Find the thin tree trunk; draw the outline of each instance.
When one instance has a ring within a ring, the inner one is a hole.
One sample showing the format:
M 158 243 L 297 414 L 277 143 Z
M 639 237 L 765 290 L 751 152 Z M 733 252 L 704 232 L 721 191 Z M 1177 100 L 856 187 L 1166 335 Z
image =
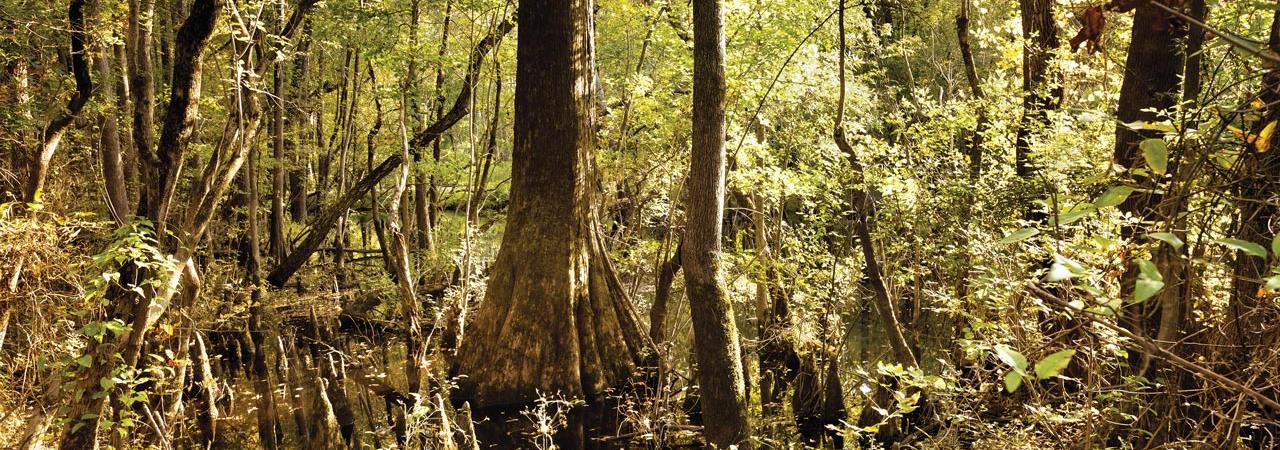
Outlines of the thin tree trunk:
M 112 73 L 110 62 L 114 56 L 111 48 L 104 48 L 99 53 L 99 59 L 95 62 L 101 83 L 102 96 L 106 97 L 104 104 L 117 108 L 115 110 L 107 109 L 98 117 L 101 131 L 100 140 L 100 149 L 101 163 L 108 210 L 117 223 L 123 225 L 131 220 L 133 211 L 130 204 L 128 193 L 128 186 L 124 168 L 126 164 L 121 144 L 117 119 L 124 111 L 119 108 L 120 103 L 115 101 L 117 79 Z
M 694 49 L 693 142 L 688 185 L 688 216 L 682 252 L 682 263 L 690 305 L 703 418 L 708 442 L 722 449 L 736 444 L 740 448 L 751 448 L 748 408 L 733 310 L 724 290 L 720 259 L 724 208 L 725 180 L 725 92 L 723 14 L 719 0 L 694 0 Z
M 480 214 L 483 208 L 491 168 L 498 146 L 497 138 L 500 125 L 501 110 L 502 86 L 501 66 L 495 56 L 494 61 L 494 86 L 491 119 L 486 135 L 485 152 L 480 170 L 476 173 L 471 199 L 468 203 L 468 216 L 471 224 L 478 223 Z
M 407 380 L 408 394 L 413 398 L 422 398 L 426 393 L 422 388 L 422 384 L 427 356 L 419 321 L 421 317 L 421 303 L 417 300 L 406 238 L 401 231 L 399 220 L 400 208 L 408 183 L 410 171 L 408 165 L 402 165 L 390 202 L 390 210 L 387 215 L 389 236 L 391 243 L 392 265 L 395 270 L 401 302 L 406 343 L 405 375 Z M 405 103 L 402 98 L 399 119 L 399 129 L 402 141 L 401 156 L 407 160 L 409 156 L 409 140 L 406 122 Z M 397 436 L 397 442 L 405 442 L 406 437 L 402 434 Z M 412 411 L 414 405 L 402 405 L 408 411 Z
M 956 27 L 958 43 L 965 70 L 966 79 L 974 97 L 979 103 L 979 113 L 975 130 L 966 141 L 966 153 L 969 158 L 969 174 L 971 179 L 976 180 L 980 177 L 982 171 L 983 157 L 983 143 L 984 135 L 990 125 L 985 102 L 985 94 L 981 87 L 981 81 L 978 75 L 969 37 L 969 18 L 970 0 L 962 0 L 961 9 L 956 18 Z
M 131 131 L 135 152 L 142 169 L 139 174 L 142 178 L 137 205 L 137 214 L 148 217 L 149 203 L 157 201 L 155 197 L 159 194 L 151 184 L 151 177 L 146 167 L 159 162 L 155 152 L 154 118 L 155 106 L 155 76 L 151 58 L 152 46 L 153 18 L 155 9 L 155 0 L 129 0 L 129 35 L 126 41 L 126 53 L 129 60 L 129 91 L 132 102 L 132 127 Z
M 427 250 L 433 250 L 435 245 L 433 231 L 438 219 L 436 210 L 438 202 L 438 189 L 435 174 L 431 175 L 424 185 L 423 171 L 419 170 L 415 174 L 414 215 L 417 226 L 419 246 Z M 443 74 L 444 59 L 446 54 L 452 13 L 452 0 L 446 0 L 445 12 L 439 47 L 437 55 L 439 62 L 435 75 L 434 94 L 435 115 L 436 121 L 440 120 L 443 113 L 445 100 L 443 92 L 444 72 Z M 434 162 L 438 165 L 441 155 L 440 142 L 437 138 L 432 144 L 432 153 Z M 415 166 L 421 164 L 421 152 L 415 152 L 414 157 Z
M 286 181 L 286 170 L 285 166 L 286 156 L 285 138 L 286 128 L 284 116 L 287 102 L 284 80 L 285 75 L 282 62 L 276 61 L 273 65 L 272 108 L 272 121 L 271 125 L 273 162 L 271 171 L 272 177 L 271 215 L 269 235 L 269 248 L 274 259 L 280 261 L 286 254 L 286 242 L 284 233 L 285 217 Z
M 298 46 L 299 56 L 294 60 L 287 99 L 295 102 L 291 107 L 287 101 L 284 105 L 288 108 L 286 118 L 285 151 L 293 166 L 289 172 L 290 216 L 294 223 L 306 223 L 308 219 L 307 163 L 310 152 L 302 149 L 305 141 L 306 105 L 310 103 L 310 97 L 304 94 L 304 80 L 309 72 L 312 59 L 310 48 L 311 23 L 308 21 L 303 24 Z
M 87 57 L 85 23 L 85 0 L 71 0 L 68 9 L 68 21 L 71 37 L 71 64 L 76 90 L 67 104 L 65 110 L 59 112 L 43 129 L 39 146 L 29 160 L 28 178 L 23 194 L 23 201 L 30 203 L 40 203 L 52 159 L 64 135 L 87 103 L 93 93 L 93 89 Z
M 669 309 L 671 289 L 673 282 L 681 267 L 682 242 L 677 244 L 675 250 L 667 260 L 660 265 L 656 282 L 655 299 L 650 311 L 650 338 L 655 346 L 662 346 L 667 340 L 665 325 Z
M 1031 149 L 1033 136 L 1048 125 L 1048 113 L 1058 108 L 1063 94 L 1058 75 L 1052 67 L 1053 52 L 1060 46 L 1059 31 L 1053 16 L 1053 0 L 1022 0 L 1019 2 L 1023 35 L 1023 115 L 1016 134 L 1015 151 L 1015 172 L 1026 181 L 1035 176 L 1036 168 L 1032 160 Z M 1049 216 L 1041 211 L 1030 211 L 1027 217 L 1041 221 Z
M 1232 356 L 1225 359 L 1240 367 L 1265 356 L 1258 353 L 1266 344 L 1268 308 L 1265 295 L 1261 295 L 1264 280 L 1270 276 L 1271 270 L 1280 259 L 1280 255 L 1259 258 L 1237 250 L 1233 264 L 1232 294 L 1227 313 L 1225 332 Z M 1237 185 L 1239 213 L 1235 238 L 1250 242 L 1265 243 L 1276 236 L 1275 231 L 1280 218 L 1280 209 L 1275 201 L 1280 189 L 1280 147 L 1275 140 L 1271 140 L 1268 148 L 1256 148 L 1249 144 L 1241 153 L 1240 171 L 1243 179 Z M 1280 120 L 1280 108 L 1274 105 L 1280 102 L 1280 68 L 1271 68 L 1263 77 L 1263 86 L 1258 99 L 1265 105 L 1262 119 L 1252 126 L 1251 134 L 1260 135 L 1264 127 Z M 1276 9 L 1271 27 L 1268 49 L 1273 52 L 1280 51 L 1280 9 Z
M 261 262 L 259 217 L 258 148 L 252 143 L 241 142 L 241 145 L 251 145 L 247 166 L 244 171 L 244 180 L 247 197 L 247 229 L 249 245 L 249 253 L 246 265 L 247 281 L 251 290 L 250 316 L 248 322 L 250 341 L 253 345 L 251 366 L 257 399 L 257 415 L 259 444 L 262 448 L 274 450 L 277 446 L 276 439 L 277 418 L 274 397 L 265 360 L 266 351 L 262 318 L 262 310 Z
M 283 286 L 288 280 L 319 247 L 342 215 L 360 199 L 364 198 L 373 187 L 406 160 L 399 154 L 394 154 L 386 159 L 344 192 L 340 198 L 311 222 L 301 242 L 267 277 L 268 282 L 277 287 Z M 415 154 L 439 138 L 469 112 L 470 97 L 485 54 L 508 32 L 515 26 L 511 21 L 503 21 L 473 48 L 467 72 L 464 77 L 463 88 L 449 112 L 410 140 L 411 153 Z

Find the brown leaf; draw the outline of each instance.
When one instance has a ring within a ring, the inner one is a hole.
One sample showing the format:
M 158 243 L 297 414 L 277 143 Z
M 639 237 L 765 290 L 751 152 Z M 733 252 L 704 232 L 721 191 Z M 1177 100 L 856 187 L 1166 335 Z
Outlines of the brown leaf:
M 1082 43 L 1088 42 L 1088 47 L 1091 54 L 1096 52 L 1102 49 L 1101 39 L 1105 26 L 1106 20 L 1101 7 L 1095 5 L 1087 8 L 1081 13 L 1080 18 L 1081 28 L 1075 36 L 1069 40 L 1073 52 L 1077 51 Z

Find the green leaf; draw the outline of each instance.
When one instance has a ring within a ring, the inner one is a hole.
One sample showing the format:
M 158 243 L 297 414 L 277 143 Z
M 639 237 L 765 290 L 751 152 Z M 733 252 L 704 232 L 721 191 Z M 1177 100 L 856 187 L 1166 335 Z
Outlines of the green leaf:
M 1128 186 L 1113 186 L 1093 202 L 1096 208 L 1104 208 L 1119 205 L 1124 202 L 1127 198 L 1135 189 Z
M 1064 225 L 1072 223 L 1096 211 L 1096 207 L 1092 204 L 1088 203 L 1084 203 L 1075 206 L 1066 212 L 1059 215 L 1057 219 L 1058 225 Z
M 995 346 L 994 350 L 998 358 L 1007 365 L 1013 368 L 1014 371 L 1020 374 L 1024 374 L 1029 363 L 1023 354 L 1002 344 Z
M 1018 390 L 1022 383 L 1023 379 L 1022 375 L 1014 371 L 1009 371 L 1004 378 L 1004 384 L 1007 392 L 1012 393 Z
M 1160 291 L 1164 286 L 1163 278 L 1155 264 L 1148 260 L 1138 260 L 1140 272 L 1135 284 L 1134 295 L 1134 301 L 1140 303 L 1146 301 Z
M 108 331 L 110 331 L 113 335 L 118 336 L 126 330 L 126 326 L 121 322 L 117 320 L 112 320 L 110 321 L 104 322 L 103 327 Z
M 1037 378 L 1042 379 L 1047 379 L 1058 375 L 1064 369 L 1068 366 L 1076 350 L 1069 349 L 1056 352 L 1047 356 L 1036 363 L 1034 368 Z
M 1181 249 L 1186 243 L 1176 235 L 1172 233 L 1164 232 L 1158 232 L 1145 235 L 1150 238 L 1165 242 L 1175 249 Z
M 1276 258 L 1280 259 L 1280 234 L 1277 234 L 1273 239 L 1271 246 L 1272 253 Z
M 91 366 L 93 359 L 91 355 L 83 355 L 78 358 L 75 361 L 77 365 L 87 368 Z
M 115 386 L 116 382 L 109 377 L 102 377 L 99 381 L 100 387 L 105 390 L 110 390 Z
M 1081 276 L 1087 273 L 1086 269 L 1079 263 L 1071 259 L 1061 255 L 1054 255 L 1054 261 L 1045 279 L 1051 282 L 1060 281 Z
M 1139 145 L 1143 153 L 1144 158 L 1148 166 L 1156 173 L 1162 175 L 1166 173 L 1168 162 L 1168 155 L 1167 146 L 1164 140 L 1159 138 L 1144 139 Z
M 1265 285 L 1266 288 L 1273 291 L 1280 291 L 1280 275 L 1276 275 L 1267 279 Z
M 1039 230 L 1035 228 L 1023 228 L 1010 234 L 999 241 L 1002 244 L 1009 244 L 1023 241 L 1039 234 Z
M 1231 238 L 1225 238 L 1214 241 L 1236 250 L 1242 251 L 1249 255 L 1262 258 L 1266 258 L 1267 252 L 1263 246 L 1252 242 Z
M 1136 131 L 1156 131 L 1173 132 L 1175 129 L 1170 122 L 1166 121 L 1159 122 L 1143 121 L 1133 121 L 1135 122 L 1124 123 L 1125 126 Z

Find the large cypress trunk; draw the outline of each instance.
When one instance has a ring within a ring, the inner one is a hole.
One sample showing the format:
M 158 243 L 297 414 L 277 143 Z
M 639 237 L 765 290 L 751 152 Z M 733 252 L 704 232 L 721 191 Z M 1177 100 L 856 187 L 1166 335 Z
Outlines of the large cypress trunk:
M 463 388 L 479 407 L 526 404 L 545 394 L 598 401 L 607 388 L 618 386 L 630 377 L 639 359 L 641 336 L 637 319 L 608 261 L 600 236 L 593 204 L 593 163 L 595 104 L 592 80 L 592 0 L 525 0 L 520 3 L 512 183 L 508 222 L 485 296 L 459 352 L 459 371 L 467 376 Z

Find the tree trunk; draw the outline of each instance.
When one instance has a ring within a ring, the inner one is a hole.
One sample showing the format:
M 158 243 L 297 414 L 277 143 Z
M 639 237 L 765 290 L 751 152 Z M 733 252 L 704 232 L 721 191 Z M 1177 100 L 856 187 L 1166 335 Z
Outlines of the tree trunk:
M 100 51 L 96 65 L 101 84 L 102 95 L 109 100 L 103 103 L 116 108 L 113 112 L 109 106 L 98 118 L 101 130 L 100 141 L 101 164 L 108 211 L 118 224 L 122 225 L 131 220 L 133 211 L 130 205 L 127 180 L 124 169 L 126 164 L 121 143 L 117 119 L 124 111 L 116 100 L 116 84 L 118 80 L 113 76 L 110 63 L 114 56 L 111 48 L 105 48 Z
M 969 18 L 970 0 L 962 0 L 961 9 L 956 18 L 956 26 L 958 46 L 960 51 L 968 84 L 975 99 L 979 101 L 979 113 L 975 129 L 965 142 L 965 152 L 969 159 L 969 175 L 972 180 L 977 180 L 982 171 L 983 155 L 983 143 L 984 135 L 990 125 L 985 102 L 985 94 L 982 89 L 969 38 Z M 839 39 L 844 39 L 843 34 Z
M 854 187 L 852 191 L 854 232 L 864 260 L 863 274 L 865 283 L 871 292 L 874 308 L 880 317 L 894 362 L 908 369 L 916 367 L 918 362 L 905 336 L 896 311 L 896 304 L 890 296 L 883 274 L 873 238 L 877 206 L 875 197 L 869 194 L 876 188 L 867 181 L 864 169 L 856 152 L 847 140 L 843 126 L 844 110 L 846 95 L 846 76 L 844 70 L 845 48 L 844 1 L 841 0 L 838 28 L 840 48 L 839 98 L 833 136 L 838 147 L 848 160 L 853 170 L 854 178 L 851 183 Z M 859 426 L 878 424 L 887 419 L 874 408 L 865 407 L 858 422 Z M 875 401 L 884 409 L 889 406 L 880 400 L 892 401 L 888 388 L 876 389 Z M 901 430 L 895 425 L 882 427 L 878 435 L 882 440 L 891 438 Z
M 286 101 L 287 112 L 286 116 L 285 149 L 288 159 L 293 165 L 289 171 L 290 217 L 294 223 L 306 223 L 308 219 L 308 210 L 307 169 L 309 152 L 302 149 L 306 132 L 306 105 L 310 103 L 310 97 L 304 93 L 303 81 L 309 72 L 312 58 L 309 50 L 311 41 L 311 25 L 309 21 L 303 24 L 298 46 L 299 56 L 294 60 L 290 77 L 290 86 L 287 96 L 296 103 L 291 108 Z
M 93 92 L 90 70 L 86 56 L 85 33 L 85 0 L 71 0 L 68 9 L 68 21 L 71 37 L 71 66 L 76 88 L 64 111 L 59 111 L 43 130 L 39 146 L 28 161 L 27 183 L 23 193 L 23 201 L 29 203 L 40 203 L 52 159 L 64 135 L 87 103 Z
M 426 250 L 434 250 L 434 227 L 437 222 L 436 211 L 438 200 L 438 191 L 435 174 L 429 176 L 429 181 L 424 183 L 424 176 L 421 170 L 415 170 L 414 214 L 417 227 L 419 245 Z M 437 55 L 439 61 L 435 75 L 434 93 L 435 117 L 439 121 L 443 113 L 445 100 L 443 92 L 444 75 L 443 70 L 449 35 L 452 12 L 452 0 L 446 0 L 446 5 L 440 40 L 440 44 Z M 441 154 L 440 143 L 438 139 L 432 143 L 432 153 L 434 162 L 438 166 Z M 421 164 L 421 153 L 417 152 L 414 157 L 415 164 Z
M 173 166 L 179 161 L 191 135 L 200 95 L 200 80 L 202 73 L 201 55 L 215 26 L 221 6 L 219 0 L 196 0 L 191 13 L 179 31 L 172 90 L 163 129 L 162 145 L 156 150 L 141 147 L 149 133 L 140 133 L 145 136 L 135 142 L 147 168 L 149 191 L 139 206 L 156 225 L 157 235 L 162 236 L 164 218 L 158 205 L 167 204 L 169 200 L 155 197 L 166 190 L 155 188 L 160 174 L 172 173 Z M 154 301 L 142 301 L 131 294 L 117 295 L 109 318 L 117 318 L 133 326 L 133 330 L 115 338 L 115 342 L 92 344 L 85 351 L 93 357 L 93 363 L 76 376 L 75 385 L 87 392 L 99 389 L 98 381 L 112 371 L 117 352 L 123 356 L 127 365 L 135 361 L 143 343 L 143 335 L 152 326 L 187 273 L 195 242 L 180 243 L 175 256 L 179 270 L 167 280 L 157 280 L 164 286 L 162 295 Z M 96 434 L 106 397 L 87 395 L 80 401 L 72 404 L 66 416 L 85 420 L 70 420 L 60 448 L 80 450 L 98 448 Z M 138 269 L 131 263 L 125 263 L 121 279 L 129 279 L 129 274 L 145 277 L 150 276 L 147 271 Z M 212 201 L 205 210 L 196 209 L 187 213 L 192 217 L 200 216 L 205 224 L 217 202 Z M 203 235 L 203 225 L 183 237 L 187 239 Z M 149 105 L 135 104 L 135 124 L 138 111 L 149 111 Z M 155 170 L 154 165 L 164 165 L 169 170 Z
M 639 360 L 641 335 L 635 314 L 606 256 L 593 205 L 595 118 L 592 67 L 592 0 L 522 0 L 518 9 L 519 30 L 515 103 L 515 123 L 511 205 L 499 253 L 493 265 L 486 294 L 458 354 L 459 372 L 467 375 L 463 389 L 481 407 L 527 404 L 546 394 L 601 402 L 605 390 L 629 380 Z
M 725 94 L 723 14 L 719 0 L 694 0 L 693 142 L 689 176 L 688 216 L 682 252 L 682 263 L 690 305 L 703 418 L 708 442 L 722 449 L 736 444 L 740 448 L 750 448 L 750 429 L 737 333 L 732 306 L 724 290 L 720 260 L 725 188 Z
M 262 310 L 261 261 L 259 215 L 258 150 L 255 144 L 242 142 L 242 145 L 254 145 L 249 151 L 249 160 L 244 171 L 244 181 L 247 194 L 247 230 L 249 245 L 249 253 L 246 266 L 247 281 L 251 290 L 248 330 L 253 348 L 251 359 L 251 367 L 253 374 L 253 382 L 257 398 L 257 415 L 259 444 L 262 448 L 273 450 L 277 448 L 276 435 L 277 422 L 274 395 L 265 360 L 266 351 L 262 318 Z
M 662 346 L 667 340 L 665 328 L 665 324 L 669 308 L 671 287 L 677 274 L 681 268 L 681 261 L 682 243 L 677 243 L 675 250 L 670 257 L 659 266 L 655 291 L 655 299 L 650 311 L 650 338 L 655 346 Z
M 338 200 L 310 223 L 301 242 L 266 278 L 273 286 L 282 287 L 319 247 L 342 215 L 358 201 L 366 196 L 370 190 L 406 160 L 398 153 L 389 157 L 344 192 Z M 503 21 L 473 48 L 468 69 L 463 81 L 463 87 L 450 110 L 430 126 L 416 135 L 410 142 L 411 153 L 416 154 L 439 138 L 470 111 L 470 97 L 484 57 L 514 25 L 509 21 Z
M 491 119 L 486 135 L 485 152 L 481 166 L 474 179 L 471 200 L 468 204 L 468 217 L 472 224 L 478 223 L 480 214 L 483 209 L 491 167 L 497 151 L 497 142 L 498 130 L 500 126 L 502 90 L 503 80 L 501 74 L 501 67 L 496 57 L 494 63 L 494 86 Z
M 1223 358 L 1241 367 L 1266 356 L 1257 353 L 1266 347 L 1268 321 L 1276 319 L 1274 312 L 1268 312 L 1267 296 L 1262 294 L 1263 283 L 1271 274 L 1271 270 L 1280 260 L 1280 254 L 1262 258 L 1248 255 L 1243 251 L 1236 251 L 1233 265 L 1232 295 L 1227 312 L 1225 331 L 1227 344 L 1231 345 L 1231 356 Z M 1280 146 L 1273 140 L 1268 143 L 1270 148 L 1257 148 L 1249 144 L 1241 153 L 1240 172 L 1243 179 L 1237 184 L 1237 203 L 1240 209 L 1235 237 L 1245 241 L 1265 244 L 1276 236 L 1275 231 L 1280 223 L 1280 208 L 1275 200 L 1280 190 Z M 1264 74 L 1262 90 L 1258 98 L 1265 105 L 1262 117 L 1252 128 L 1251 133 L 1258 136 L 1267 125 L 1280 120 L 1280 107 L 1275 106 L 1280 100 L 1280 69 L 1272 68 Z M 1271 52 L 1280 51 L 1280 10 L 1276 10 L 1272 25 L 1268 48 Z
M 155 137 L 154 133 L 155 91 L 154 71 L 151 58 L 152 44 L 153 19 L 155 8 L 155 0 L 129 0 L 129 34 L 126 41 L 126 53 L 129 60 L 129 92 L 132 102 L 132 126 L 131 131 L 135 152 L 143 169 L 140 173 L 140 177 L 144 177 L 138 193 L 137 214 L 145 215 L 148 209 L 147 204 L 149 196 L 155 196 L 154 190 L 148 183 L 146 166 L 154 162 Z
M 1147 138 L 1163 138 L 1163 131 L 1137 130 L 1125 124 L 1148 121 L 1154 122 L 1164 119 L 1155 112 L 1172 108 L 1181 99 L 1180 81 L 1185 65 L 1182 37 L 1187 34 L 1184 23 L 1154 6 L 1145 3 L 1137 7 L 1118 104 L 1116 133 L 1113 163 L 1125 169 L 1134 168 L 1143 161 L 1139 143 Z M 1160 301 L 1129 303 L 1138 274 L 1137 266 L 1126 261 L 1127 267 L 1120 281 L 1121 296 L 1126 302 L 1121 321 L 1128 330 L 1141 336 L 1154 337 L 1158 334 Z M 1146 223 L 1160 219 L 1157 209 L 1162 200 L 1161 194 L 1138 191 L 1132 194 L 1118 207 L 1121 211 L 1134 215 Z M 1148 229 L 1145 225 L 1123 227 L 1122 236 L 1128 240 L 1134 240 Z M 1144 350 L 1137 350 L 1131 358 L 1132 365 L 1145 370 L 1150 357 Z M 1158 178 L 1134 174 L 1134 181 L 1142 187 L 1155 190 Z M 1172 161 L 1177 155 L 1170 155 Z
M 422 316 L 421 304 L 416 297 L 407 241 L 399 223 L 400 209 L 408 183 L 410 170 L 408 166 L 402 165 L 390 202 L 390 209 L 387 215 L 389 236 L 391 243 L 392 266 L 395 270 L 397 285 L 400 294 L 406 345 L 405 375 L 407 380 L 407 393 L 413 398 L 418 399 L 427 393 L 421 388 L 426 367 L 427 357 L 420 321 Z M 405 105 L 402 97 L 399 119 L 399 128 L 402 141 L 401 157 L 409 159 L 409 140 L 407 131 Z M 398 414 L 402 415 L 412 412 L 414 405 L 406 404 Z M 407 437 L 398 430 L 397 440 L 403 444 Z M 405 420 L 402 416 L 399 421 Z
M 283 63 L 276 61 L 274 65 L 271 132 L 272 136 L 272 154 L 273 162 L 271 171 L 272 179 L 271 214 L 269 236 L 269 248 L 273 257 L 277 261 L 282 260 L 286 254 L 286 242 L 284 234 L 286 187 L 286 170 L 285 165 L 286 155 L 284 142 L 286 130 L 284 117 L 286 105 Z
M 1058 76 L 1051 66 L 1053 52 L 1060 46 L 1059 31 L 1053 16 L 1053 0 L 1020 0 L 1020 7 L 1023 36 L 1023 115 L 1017 130 L 1015 146 L 1015 170 L 1018 177 L 1028 180 L 1034 177 L 1036 169 L 1031 153 L 1033 135 L 1048 126 L 1048 112 L 1058 109 L 1063 93 Z M 1041 211 L 1032 211 L 1027 213 L 1029 218 L 1042 220 L 1048 216 Z

